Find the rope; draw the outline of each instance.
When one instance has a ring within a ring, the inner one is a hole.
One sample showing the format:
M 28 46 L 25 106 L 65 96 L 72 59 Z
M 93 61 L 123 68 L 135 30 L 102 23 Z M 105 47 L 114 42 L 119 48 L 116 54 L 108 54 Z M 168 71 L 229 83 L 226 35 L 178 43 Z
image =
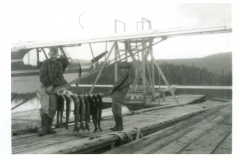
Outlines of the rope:
M 114 132 L 107 135 L 117 135 L 121 141 L 119 142 L 122 142 L 125 136 L 123 135 L 126 134 L 127 135 L 128 141 L 128 142 L 132 142 L 133 140 L 133 139 L 130 133 L 125 131 L 121 131 L 117 132 Z M 137 132 L 135 140 L 137 140 L 143 137 L 143 133 L 142 135 L 140 128 L 136 127 L 132 127 L 137 130 Z M 124 133 L 125 134 L 120 134 L 120 133 Z
M 136 127 L 133 128 L 138 130 L 137 131 L 137 132 L 135 140 L 137 140 L 143 137 L 143 133 L 142 135 L 140 128 Z

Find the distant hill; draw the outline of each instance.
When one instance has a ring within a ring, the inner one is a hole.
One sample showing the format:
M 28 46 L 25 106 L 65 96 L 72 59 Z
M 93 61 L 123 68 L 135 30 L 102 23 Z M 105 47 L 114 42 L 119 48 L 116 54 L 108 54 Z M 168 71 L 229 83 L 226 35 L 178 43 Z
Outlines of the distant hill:
M 165 59 L 157 60 L 159 64 L 168 63 L 176 65 L 181 65 L 192 66 L 200 68 L 204 68 L 208 70 L 207 71 L 221 75 L 223 72 L 223 75 L 225 75 L 232 71 L 232 53 L 230 52 L 226 52 L 228 53 L 221 53 L 208 56 L 201 58 L 182 59 Z

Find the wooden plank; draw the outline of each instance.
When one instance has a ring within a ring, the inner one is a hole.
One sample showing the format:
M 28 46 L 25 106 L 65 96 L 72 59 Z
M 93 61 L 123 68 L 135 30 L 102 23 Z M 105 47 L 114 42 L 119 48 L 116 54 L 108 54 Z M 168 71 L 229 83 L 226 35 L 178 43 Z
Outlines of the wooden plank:
M 12 140 L 13 144 L 13 147 L 18 147 L 21 142 L 22 140 L 22 142 L 26 141 L 30 143 L 32 142 L 33 144 L 31 148 L 26 146 L 29 144 L 22 144 L 26 150 L 23 152 L 20 151 L 16 153 L 29 153 L 38 152 L 37 150 L 45 148 L 53 148 L 59 146 L 61 142 L 68 143 L 66 142 L 70 140 L 70 142 L 77 140 L 78 142 L 78 140 L 82 141 L 81 137 L 82 138 L 84 138 L 84 134 L 86 137 L 102 135 L 108 133 L 110 133 L 109 126 L 111 126 L 111 122 L 113 124 L 113 120 L 107 120 L 102 124 L 104 131 L 95 133 L 92 132 L 75 134 L 72 133 L 72 127 L 70 127 L 68 132 L 63 129 L 58 129 L 57 134 L 53 135 L 49 135 L 39 138 L 37 132 L 34 136 L 30 137 L 25 137 L 29 139 L 25 139 L 23 138 Z M 209 106 L 215 106 L 210 103 L 206 102 L 199 105 L 193 105 L 185 106 L 184 109 L 174 108 L 163 110 L 157 110 L 150 112 L 146 112 L 142 114 L 141 115 L 137 114 L 123 118 L 124 126 L 125 129 L 131 128 L 137 126 L 145 125 L 149 123 L 156 123 L 156 118 L 160 122 L 162 122 L 168 120 L 172 117 L 173 118 L 178 116 L 182 114 L 188 114 L 195 111 L 201 109 L 203 105 L 204 106 L 208 107 Z M 49 141 L 54 140 L 53 144 L 49 145 L 49 143 L 41 142 L 42 141 L 48 141 L 49 139 Z M 72 137 L 77 139 L 69 140 L 71 139 L 67 140 L 63 137 Z M 36 148 L 32 147 L 36 145 Z M 218 102 L 217 104 L 222 104 Z M 91 125 L 93 126 L 92 122 Z M 45 146 L 42 145 L 45 144 Z M 226 103 L 225 106 L 227 105 Z
M 214 154 L 232 154 L 232 131 L 226 138 L 216 149 L 213 153 Z
M 87 145 L 89 147 L 93 145 L 95 146 L 98 145 L 103 145 L 110 142 L 109 140 L 112 140 L 112 138 L 109 139 L 109 134 L 107 139 L 106 137 L 104 141 L 104 137 L 100 138 L 102 139 L 101 141 L 97 141 L 97 144 L 93 144 L 96 142 L 90 141 L 87 143 L 82 143 L 82 140 L 77 141 L 77 140 L 73 143 L 69 143 L 71 144 L 66 146 L 64 142 L 64 144 L 62 144 L 61 148 L 57 147 L 56 146 L 55 144 L 48 147 L 46 147 L 34 150 L 23 152 L 24 153 L 68 153 L 81 152 L 82 149 L 87 149 L 85 145 Z M 158 125 L 162 125 L 165 123 L 161 123 Z M 133 131 L 132 128 L 128 131 Z M 143 128 L 144 131 L 144 129 L 146 130 L 148 128 Z M 185 116 L 191 116 L 189 115 L 191 114 L 187 115 Z M 70 142 L 66 142 L 67 144 Z M 173 122 L 171 121 L 170 121 L 171 123 Z M 116 141 L 118 139 L 117 137 Z M 183 117 L 178 117 L 181 118 Z M 174 119 L 173 121 L 175 121 Z M 99 138 L 98 140 L 100 140 Z M 57 146 L 59 146 L 58 144 Z
M 37 148 L 29 150 L 22 151 L 21 154 L 27 154 L 25 153 L 30 154 L 28 153 L 35 154 L 45 154 L 53 152 L 51 151 L 56 151 L 56 150 L 58 151 L 63 149 L 63 150 L 70 147 L 75 144 L 83 143 L 84 141 L 84 139 L 73 139 L 75 140 L 70 140 L 65 142 L 57 143 L 47 146 Z
M 12 147 L 12 152 L 15 153 L 21 152 L 29 150 L 33 150 L 34 149 L 43 147 L 48 146 L 54 144 L 60 143 L 72 140 L 76 140 L 78 138 L 76 137 L 70 137 L 68 136 L 60 137 L 59 136 L 55 138 L 50 138 L 49 136 L 47 140 L 43 140 L 39 139 L 38 141 L 28 141 L 27 143 L 23 143 L 20 145 Z M 47 137 L 46 135 L 45 137 Z
M 49 135 L 42 137 L 38 137 L 36 134 L 34 138 L 35 139 L 28 140 L 27 143 L 22 144 L 20 141 L 20 146 L 15 145 L 13 149 L 14 154 L 15 153 L 24 151 L 28 150 L 32 150 L 38 148 L 44 147 L 45 146 L 49 146 L 51 144 L 55 144 L 67 141 L 74 139 L 78 140 L 83 137 L 81 137 L 81 133 L 77 134 L 74 134 L 77 136 L 73 137 L 71 136 L 71 133 L 70 132 L 68 136 L 70 136 L 72 137 L 69 137 L 56 134 L 54 135 Z M 92 133 L 88 134 L 88 137 L 92 135 L 93 136 L 100 135 L 102 134 L 112 132 L 109 129 L 102 132 L 94 133 Z M 133 125 L 129 120 L 128 123 L 123 126 L 130 126 L 127 124 L 131 124 L 132 127 Z M 109 122 L 107 126 L 106 124 L 106 127 L 109 127 Z M 48 143 L 48 141 L 51 141 L 51 143 Z M 86 137 L 85 135 L 83 138 Z M 25 141 L 24 138 L 23 141 Z
M 147 146 L 151 144 L 156 142 L 159 138 L 160 135 L 162 139 L 163 138 L 166 137 L 176 132 L 176 131 L 184 128 L 194 124 L 198 121 L 202 120 L 202 117 L 206 117 L 212 115 L 217 109 L 213 110 L 211 110 L 208 112 L 203 113 L 190 118 L 187 120 L 177 123 L 177 124 L 160 131 L 154 133 L 148 136 L 142 138 L 129 144 L 125 144 L 125 145 L 112 150 L 108 152 L 105 153 L 108 154 L 112 154 L 123 153 L 130 154 L 135 152 L 136 151 L 143 149 L 144 146 Z
M 69 134 L 58 134 L 58 133 L 54 135 L 46 135 L 42 137 L 39 137 L 38 134 L 34 135 L 36 136 L 30 139 L 22 139 L 19 144 L 19 141 L 13 141 L 14 147 L 13 145 L 13 149 L 23 148 L 24 149 L 28 145 L 30 145 L 34 147 L 38 147 L 38 145 L 41 145 L 50 142 L 55 143 L 72 139 L 76 138 L 80 139 L 88 137 L 87 136 L 79 134 L 74 135 L 71 130 L 71 133 Z M 23 141 L 26 143 L 21 143 L 21 141 Z M 26 148 L 30 149 L 30 146 L 29 146 Z
M 161 139 L 158 141 L 150 145 L 146 145 L 148 146 L 146 147 L 141 150 L 135 152 L 133 153 L 140 154 L 146 154 L 153 153 L 172 142 L 176 140 L 185 135 L 187 135 L 183 133 L 188 133 L 194 130 L 194 128 L 192 127 L 188 127 L 188 128 L 178 131 L 176 132 L 178 133 L 175 133 L 165 138 Z M 225 119 L 221 118 L 219 119 L 221 120 L 217 122 L 219 123 L 221 122 Z M 159 137 L 161 137 L 160 135 Z M 205 153 L 204 151 L 203 153 Z
M 153 153 L 156 154 L 175 154 L 177 153 L 187 146 L 191 143 L 198 139 L 199 137 L 203 136 L 207 132 L 213 128 L 217 125 L 218 125 L 219 121 L 216 121 L 220 119 L 225 120 L 220 116 L 217 117 L 219 118 L 214 118 L 216 119 L 210 122 L 211 118 L 216 115 L 213 114 L 202 121 L 198 123 L 191 127 L 195 129 L 194 131 L 188 134 L 187 134 L 181 138 L 174 142 L 167 145 Z M 226 111 L 229 108 L 225 108 Z
M 220 124 L 214 128 L 203 136 L 198 139 L 179 152 L 181 154 L 209 154 L 213 152 L 216 147 L 217 146 L 227 137 L 232 130 L 232 126 L 231 125 L 227 125 L 223 123 L 221 124 Z M 232 117 L 228 118 L 230 120 L 231 118 Z
M 146 102 L 146 80 L 145 65 L 145 56 L 144 51 L 141 52 L 142 58 L 142 72 L 143 86 L 143 103 L 145 106 Z M 142 43 L 143 47 L 146 47 L 144 46 L 145 44 L 145 43 L 143 40 Z
M 132 153 L 135 154 L 146 154 L 155 153 L 153 152 L 157 150 L 157 149 L 162 147 L 176 140 L 193 131 L 193 129 L 191 128 L 187 128 L 183 130 L 178 131 L 176 134 L 174 134 L 170 135 L 162 139 L 161 140 L 162 136 L 160 135 L 158 136 L 158 140 L 156 137 L 156 141 L 151 144 L 148 144 L 146 145 L 146 143 L 141 144 L 142 146 L 147 146 L 143 148 L 141 150 L 137 150 Z M 161 141 L 158 141 L 159 140 Z

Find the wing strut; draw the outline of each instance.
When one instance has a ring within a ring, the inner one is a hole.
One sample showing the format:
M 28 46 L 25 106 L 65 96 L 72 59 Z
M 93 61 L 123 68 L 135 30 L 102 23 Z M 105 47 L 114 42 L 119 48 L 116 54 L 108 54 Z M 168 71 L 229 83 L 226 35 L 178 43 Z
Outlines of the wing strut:
M 108 52 L 108 56 L 106 58 L 102 68 L 98 74 L 93 84 L 91 90 L 90 88 L 89 94 L 91 94 L 100 76 L 107 63 L 107 61 L 114 47 L 114 43 L 109 53 Z M 106 52 L 107 52 L 107 51 L 106 50 Z

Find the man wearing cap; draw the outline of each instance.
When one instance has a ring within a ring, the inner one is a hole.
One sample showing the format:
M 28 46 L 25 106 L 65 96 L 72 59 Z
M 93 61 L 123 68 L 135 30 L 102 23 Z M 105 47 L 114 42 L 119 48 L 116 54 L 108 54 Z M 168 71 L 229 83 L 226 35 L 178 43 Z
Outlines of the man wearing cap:
M 59 86 L 67 82 L 64 80 L 63 73 L 63 68 L 62 63 L 57 60 L 58 55 L 58 48 L 56 47 L 50 47 L 49 53 L 48 54 L 50 58 L 43 61 L 40 71 L 40 80 L 41 84 L 40 95 L 40 100 L 41 106 L 40 113 L 41 117 L 42 131 L 39 135 L 39 136 L 43 136 L 47 134 L 55 134 L 56 132 L 52 130 L 51 125 L 52 127 L 52 122 L 56 112 L 57 106 L 57 97 Z
M 119 131 L 123 130 L 122 110 L 122 105 L 123 105 L 128 91 L 131 83 L 131 79 L 129 73 L 130 69 L 130 65 L 129 63 L 125 61 L 120 64 L 120 74 L 112 88 L 110 92 L 112 99 L 112 110 L 116 125 L 114 126 L 116 127 L 110 128 L 110 129 L 114 131 Z

